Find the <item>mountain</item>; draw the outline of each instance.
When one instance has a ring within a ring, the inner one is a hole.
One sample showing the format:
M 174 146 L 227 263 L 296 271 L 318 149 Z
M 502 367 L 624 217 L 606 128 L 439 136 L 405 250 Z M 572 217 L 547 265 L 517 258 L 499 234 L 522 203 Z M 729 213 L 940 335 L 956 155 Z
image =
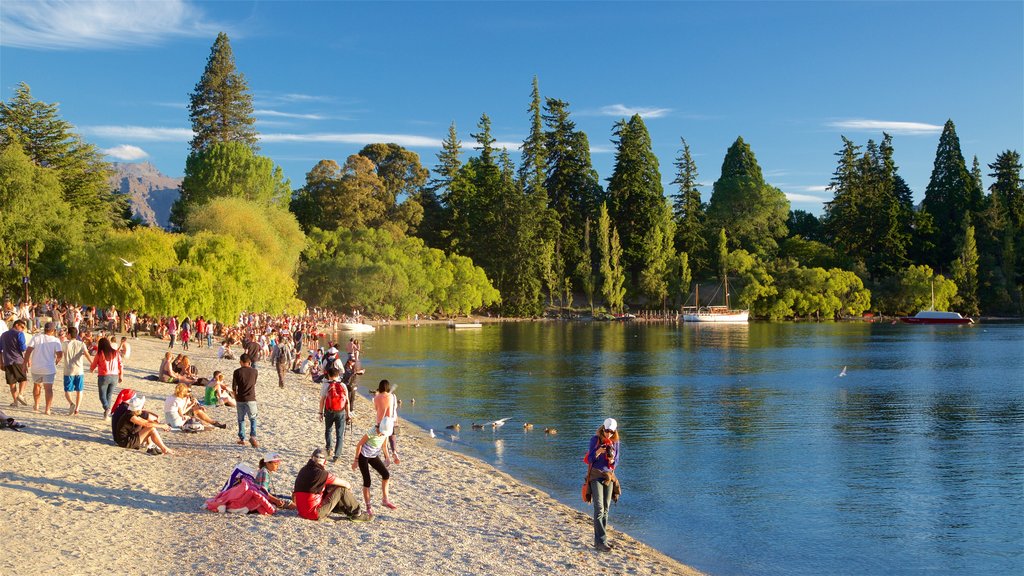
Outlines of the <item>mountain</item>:
M 140 218 L 146 225 L 155 225 L 165 228 L 169 228 L 169 218 L 171 206 L 178 197 L 182 178 L 174 178 L 164 175 L 154 166 L 148 162 L 136 163 L 113 162 L 114 174 L 110 182 L 121 194 L 129 195 L 129 201 L 133 214 Z

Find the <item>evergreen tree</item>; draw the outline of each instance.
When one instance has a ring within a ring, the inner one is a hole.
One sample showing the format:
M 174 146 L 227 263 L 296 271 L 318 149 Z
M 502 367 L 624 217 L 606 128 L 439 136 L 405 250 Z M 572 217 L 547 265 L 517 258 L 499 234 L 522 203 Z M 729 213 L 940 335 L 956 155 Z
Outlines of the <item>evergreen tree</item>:
M 433 171 L 433 176 L 425 186 L 421 194 L 421 201 L 423 208 L 423 219 L 417 233 L 429 247 L 451 250 L 450 238 L 451 222 L 450 198 L 453 183 L 457 179 L 462 166 L 461 157 L 461 142 L 458 138 L 456 124 L 451 122 L 447 136 L 442 143 L 441 151 L 437 155 L 438 162 Z
M 958 239 L 963 237 L 965 216 L 972 213 L 975 193 L 975 183 L 967 168 L 962 154 L 958 137 L 952 120 L 947 120 L 939 140 L 932 173 L 922 203 L 922 209 L 931 215 L 935 227 L 931 241 L 934 248 L 927 261 L 929 265 L 940 270 L 947 269 L 955 257 Z
M 591 221 L 589 218 L 585 221 L 584 230 L 584 235 L 581 250 L 581 256 L 578 262 L 576 273 L 577 278 L 581 280 L 581 287 L 587 299 L 588 306 L 593 313 L 594 303 L 595 281 L 593 270 L 593 255 L 591 247 Z
M 523 189 L 522 182 L 516 178 L 514 168 L 507 151 L 503 150 L 499 156 L 500 172 L 499 188 L 491 212 L 501 217 L 493 218 L 488 236 L 488 246 L 494 257 L 489 259 L 491 268 L 484 268 L 501 294 L 501 309 L 504 314 L 515 316 L 529 316 L 541 313 L 541 278 L 536 256 L 539 248 L 538 233 L 538 215 L 531 196 Z
M 570 118 L 569 103 L 548 97 L 542 117 L 546 128 L 545 137 L 545 149 L 547 157 L 547 170 L 544 188 L 547 194 L 549 209 L 542 220 L 542 234 L 544 238 L 552 240 L 556 248 L 555 260 L 557 264 L 579 262 L 581 258 L 583 228 L 587 219 L 596 219 L 599 206 L 603 195 L 596 172 L 591 163 L 589 140 L 584 132 L 576 130 L 575 124 Z M 577 276 L 578 283 L 583 280 Z
M 1022 172 L 1021 155 L 1017 151 L 1006 150 L 998 155 L 995 161 L 987 166 L 994 171 L 988 175 L 995 180 L 989 188 L 993 197 L 997 197 L 1009 221 L 1017 231 L 1024 230 L 1024 180 L 1021 176 Z
M 536 75 L 533 80 L 530 105 L 528 109 L 531 123 L 530 131 L 521 148 L 521 165 L 519 169 L 519 177 L 530 196 L 536 199 L 538 208 L 546 207 L 548 200 L 546 190 L 544 186 L 547 172 L 547 153 L 542 119 L 541 102 L 538 80 Z
M 191 95 L 189 108 L 194 136 L 190 144 L 191 154 L 195 155 L 204 151 L 214 144 L 226 142 L 242 142 L 254 152 L 258 151 L 253 102 L 244 75 L 237 71 L 229 39 L 225 33 L 220 32 L 213 45 L 204 72 Z
M 655 229 L 662 227 L 661 234 L 665 233 L 664 222 L 669 213 L 663 190 L 658 161 L 652 150 L 650 136 L 640 115 L 635 115 L 627 121 L 618 121 L 614 131 L 616 138 L 616 153 L 613 173 L 609 180 L 608 191 L 610 203 L 609 212 L 619 231 L 623 250 L 623 265 L 628 279 L 637 287 L 646 264 L 652 261 L 665 262 L 672 255 L 662 254 L 664 246 Z
M 621 263 L 622 251 L 617 230 L 612 225 L 607 207 L 603 202 L 599 209 L 598 224 L 598 237 L 597 241 L 599 268 L 601 279 L 601 293 L 609 309 L 614 311 L 621 310 L 625 293 L 625 274 Z
M 975 227 L 968 224 L 960 244 L 957 257 L 953 262 L 951 268 L 953 281 L 957 284 L 956 303 L 965 315 L 974 316 L 979 315 L 978 290 L 978 255 L 975 237 Z
M 0 150 L 17 143 L 27 157 L 40 166 L 51 170 L 59 181 L 61 196 L 84 222 L 86 234 L 91 236 L 102 233 L 113 225 L 124 226 L 122 206 L 109 183 L 110 167 L 94 145 L 84 142 L 70 123 L 60 117 L 57 104 L 49 104 L 33 99 L 29 85 L 23 82 L 17 85 L 13 98 L 9 101 L 0 102 Z
M 709 229 L 725 228 L 728 232 L 731 246 L 741 248 L 762 256 L 774 254 L 778 247 L 777 241 L 787 235 L 785 224 L 789 210 L 789 203 L 782 191 L 766 183 L 751 148 L 739 137 L 726 153 L 723 163 L 720 178 L 715 182 L 707 210 Z
M 725 278 L 728 273 L 728 268 L 729 254 L 727 234 L 725 228 L 720 228 L 716 246 L 716 268 L 720 283 L 724 282 Z
M 705 209 L 698 186 L 698 172 L 687 142 L 681 138 L 682 147 L 681 154 L 674 163 L 677 169 L 676 177 L 671 183 L 678 186 L 678 190 L 673 196 L 673 214 L 676 226 L 675 247 L 679 252 L 693 255 L 692 264 L 694 269 L 703 270 L 707 268 L 707 243 L 705 237 Z

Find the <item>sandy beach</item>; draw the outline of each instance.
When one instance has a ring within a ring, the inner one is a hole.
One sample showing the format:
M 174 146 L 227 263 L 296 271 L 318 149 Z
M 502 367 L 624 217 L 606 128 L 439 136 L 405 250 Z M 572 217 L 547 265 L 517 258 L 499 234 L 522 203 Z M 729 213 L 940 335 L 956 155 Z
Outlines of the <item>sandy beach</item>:
M 262 453 L 277 451 L 285 458 L 275 480 L 279 492 L 290 492 L 297 471 L 323 439 L 323 426 L 317 419 L 318 385 L 291 373 L 284 388 L 278 388 L 276 374 L 263 362 L 258 387 L 260 449 L 236 445 L 235 408 L 208 408 L 214 417 L 229 424 L 227 430 L 209 430 L 197 434 L 163 433 L 173 455 L 155 456 L 114 446 L 96 394 L 96 375 L 87 375 L 81 415 L 68 417 L 58 372 L 53 415 L 34 414 L 30 408 L 7 408 L 9 396 L 4 388 L 3 410 L 27 425 L 22 433 L 0 430 L 0 507 L 4 512 L 0 572 L 7 574 L 100 574 L 121 573 L 172 574 L 499 574 L 700 574 L 614 529 L 615 509 L 611 515 L 613 553 L 595 552 L 589 505 L 569 507 L 480 461 L 443 448 L 423 430 L 405 422 L 399 446 L 401 464 L 392 466 L 391 498 L 400 508 L 391 511 L 380 505 L 379 477 L 374 474 L 373 493 L 376 517 L 371 523 L 353 523 L 346 520 L 314 522 L 299 518 L 293 510 L 268 516 L 215 514 L 204 509 L 205 499 L 215 496 L 238 461 L 256 466 Z M 123 384 L 147 396 L 147 409 L 162 414 L 163 401 L 174 386 L 143 379 L 155 373 L 167 344 L 147 336 L 133 341 Z M 346 434 L 343 459 L 327 467 L 359 489 L 361 478 L 350 466 L 354 448 L 362 432 Z M 237 361 L 217 360 L 213 351 L 194 347 L 189 354 L 204 377 L 219 369 L 230 375 Z M 365 430 L 372 422 L 372 404 L 363 396 L 356 401 L 356 431 Z M 359 388 L 387 377 L 368 371 Z

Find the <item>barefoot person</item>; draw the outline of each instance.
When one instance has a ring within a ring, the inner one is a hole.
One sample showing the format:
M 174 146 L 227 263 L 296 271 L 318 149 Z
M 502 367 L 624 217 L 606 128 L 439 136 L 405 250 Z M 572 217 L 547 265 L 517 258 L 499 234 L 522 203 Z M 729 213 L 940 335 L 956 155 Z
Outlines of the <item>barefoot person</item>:
M 166 398 L 164 407 L 166 419 L 169 426 L 180 429 L 191 418 L 195 418 L 204 424 L 223 429 L 227 426 L 219 422 L 208 415 L 201 405 L 192 396 L 190 385 L 184 383 L 180 383 L 175 386 L 174 394 Z
M 24 354 L 27 348 L 27 344 L 24 333 L 26 324 L 24 320 L 20 319 L 14 321 L 9 329 L 0 335 L 0 367 L 4 371 L 6 381 L 10 387 L 12 398 L 11 406 L 15 407 L 20 403 L 27 406 L 27 402 L 22 397 L 25 386 L 28 380 Z
M 594 546 L 597 550 L 606 552 L 611 550 L 607 536 L 607 519 L 611 503 L 618 500 L 620 486 L 614 472 L 619 454 L 619 436 L 616 419 L 607 418 L 590 441 L 586 460 L 589 464 L 587 479 L 594 508 Z
M 363 492 L 366 514 L 372 517 L 373 513 L 370 494 L 371 478 L 368 468 L 373 467 L 381 477 L 382 489 L 382 504 L 389 509 L 394 509 L 398 507 L 390 502 L 388 489 L 390 474 L 382 459 L 389 459 L 387 438 L 392 434 L 394 422 L 391 417 L 384 417 L 380 424 L 368 430 L 358 443 L 355 450 L 356 457 L 352 465 L 353 470 L 360 469 L 363 481 Z M 393 458 L 396 464 L 401 463 L 397 457 Z
M 63 343 L 63 384 L 66 398 L 69 404 L 69 415 L 78 415 L 81 401 L 81 394 L 84 387 L 84 376 L 86 364 L 91 364 L 92 360 L 84 343 L 77 339 L 78 329 L 73 326 L 68 329 L 68 340 Z
M 249 442 L 254 447 L 260 447 L 256 436 L 257 420 L 256 386 L 258 373 L 250 364 L 250 356 L 244 352 L 240 357 L 240 367 L 233 372 L 232 389 L 235 397 L 238 426 L 238 445 L 245 445 L 244 424 L 247 416 L 250 424 L 250 435 Z
M 51 414 L 53 398 L 53 385 L 56 374 L 56 367 L 63 355 L 63 350 L 60 340 L 55 336 L 56 328 L 54 322 L 49 321 L 45 323 L 43 332 L 34 335 L 26 350 L 26 364 L 32 377 L 33 387 L 34 411 L 39 412 L 40 398 L 45 389 L 45 414 Z

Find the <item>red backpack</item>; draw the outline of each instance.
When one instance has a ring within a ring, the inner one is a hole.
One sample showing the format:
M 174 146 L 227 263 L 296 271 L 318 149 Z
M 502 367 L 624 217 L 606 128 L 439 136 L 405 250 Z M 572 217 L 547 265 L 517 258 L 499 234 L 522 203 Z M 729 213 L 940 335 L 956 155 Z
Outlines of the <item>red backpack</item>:
M 325 397 L 325 410 L 336 411 L 343 411 L 347 403 L 347 391 L 345 385 L 339 381 L 330 381 L 327 393 Z

